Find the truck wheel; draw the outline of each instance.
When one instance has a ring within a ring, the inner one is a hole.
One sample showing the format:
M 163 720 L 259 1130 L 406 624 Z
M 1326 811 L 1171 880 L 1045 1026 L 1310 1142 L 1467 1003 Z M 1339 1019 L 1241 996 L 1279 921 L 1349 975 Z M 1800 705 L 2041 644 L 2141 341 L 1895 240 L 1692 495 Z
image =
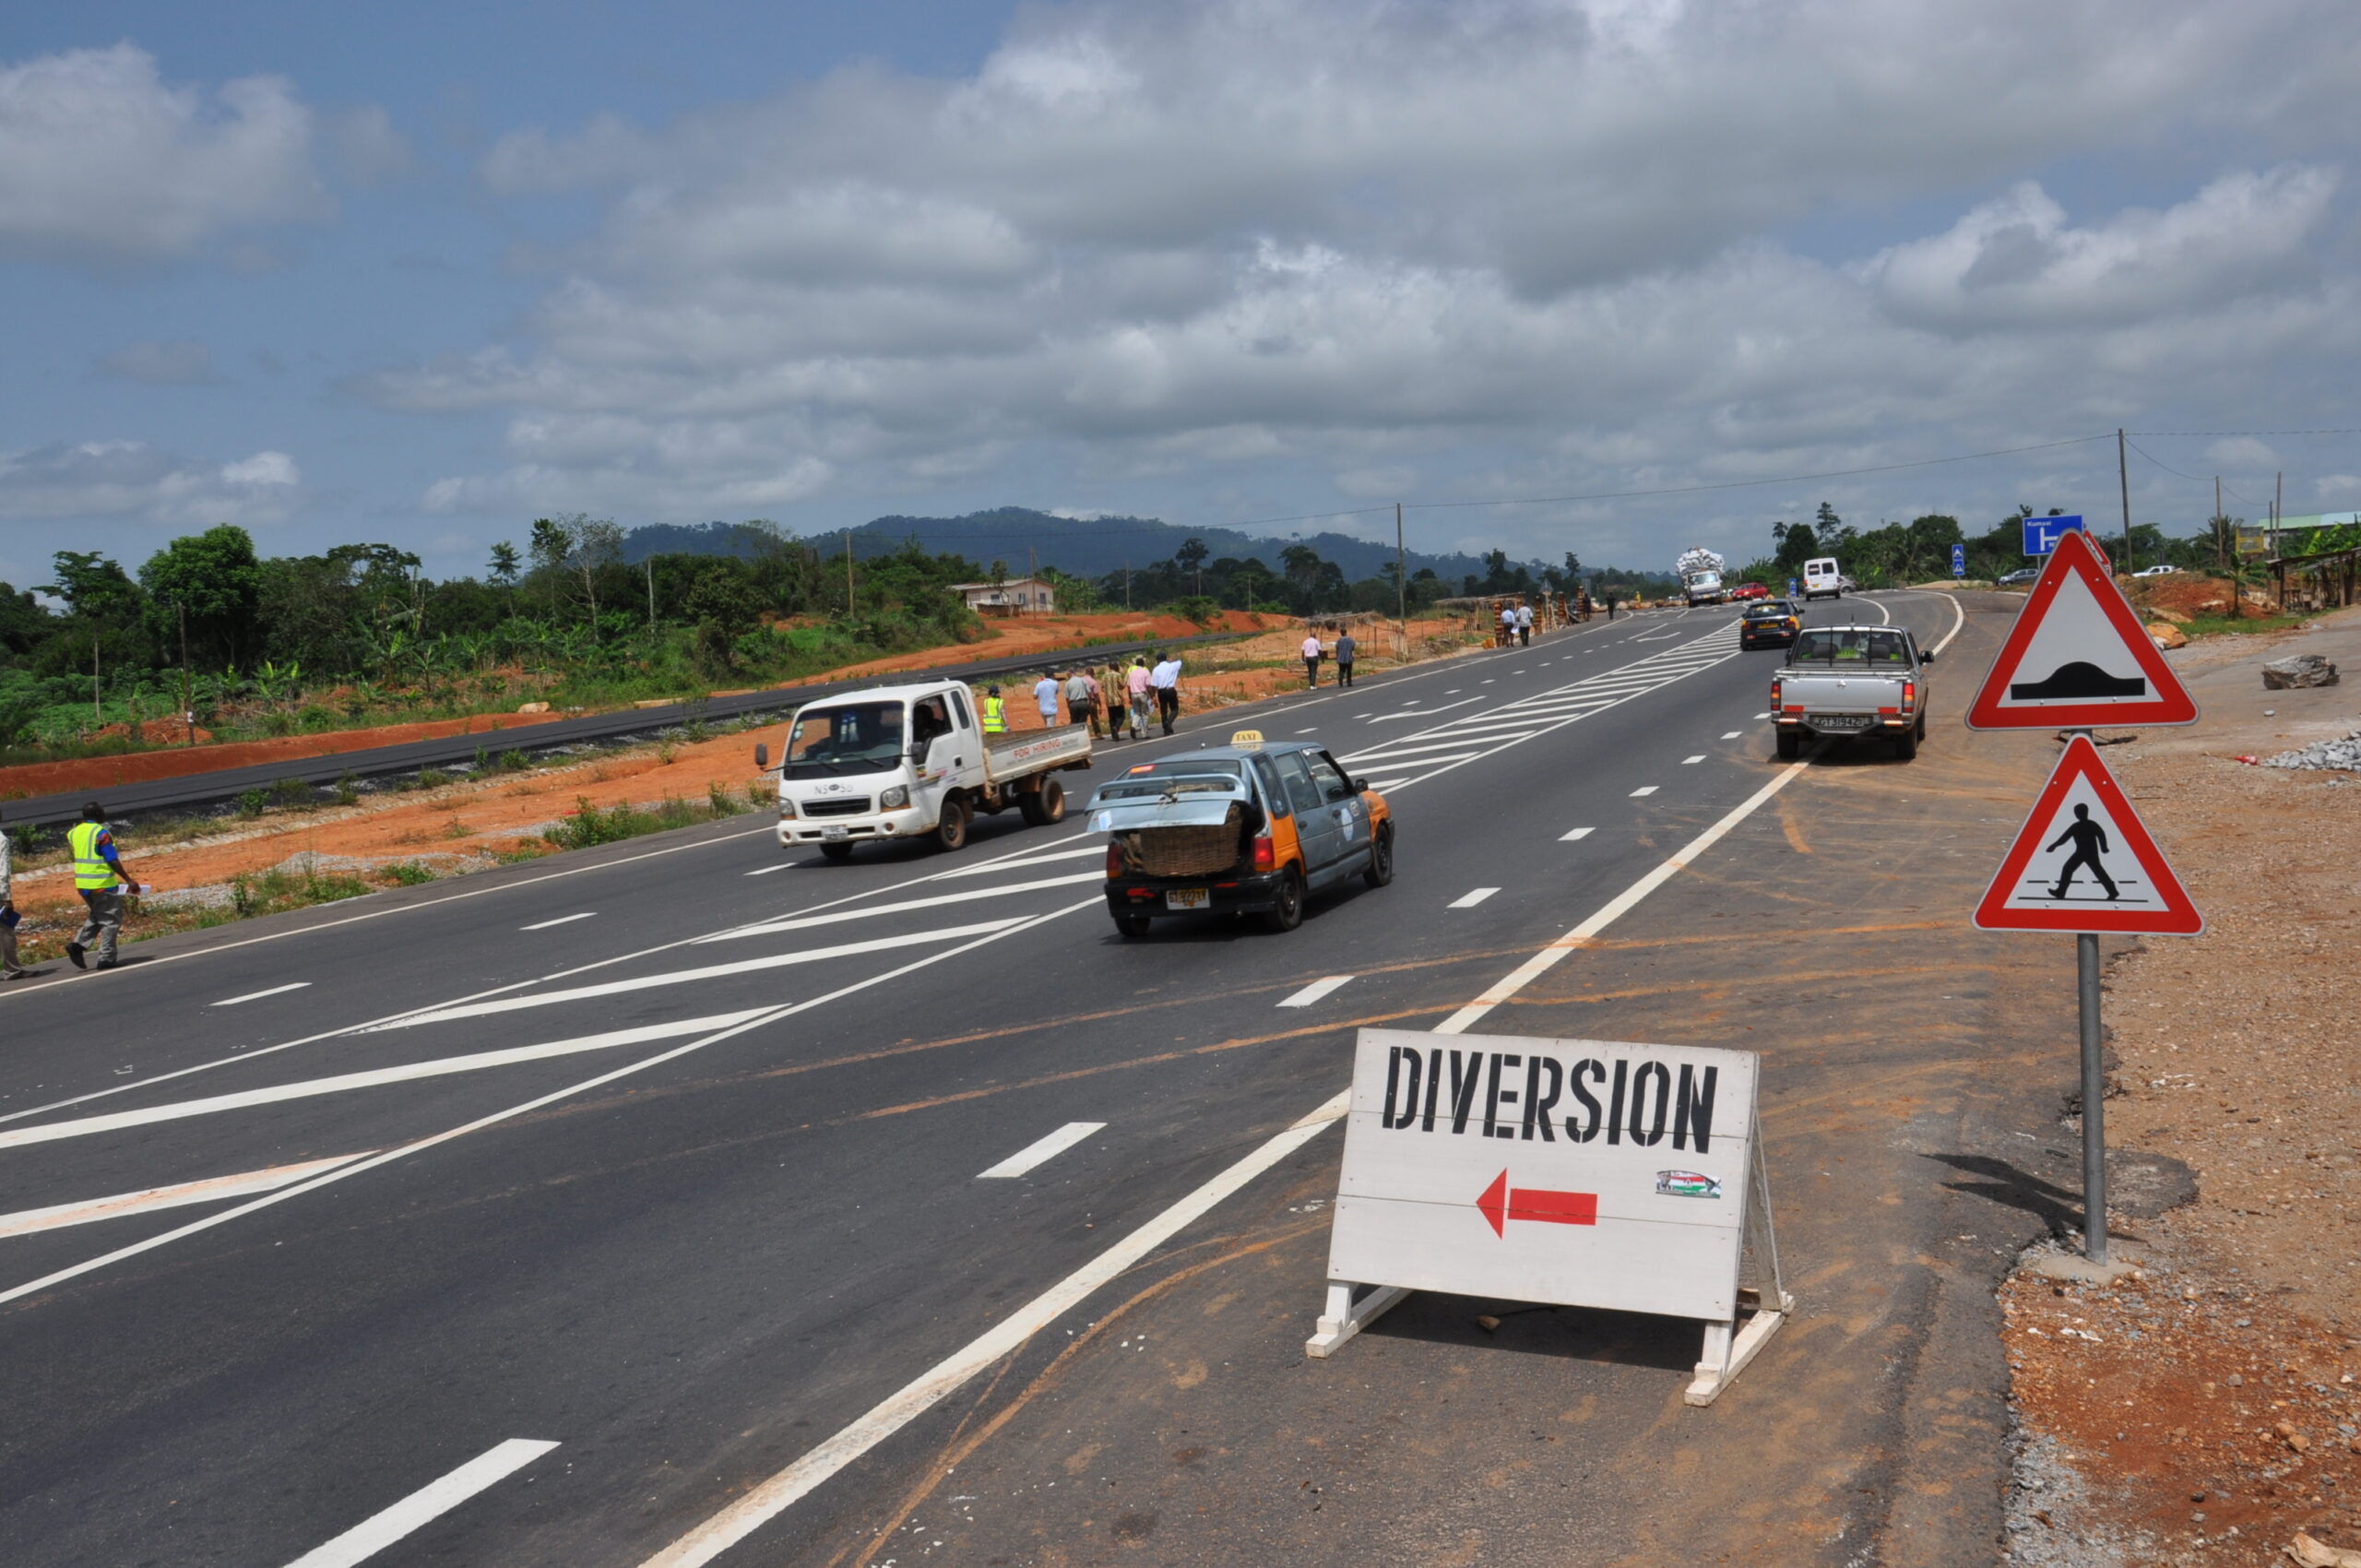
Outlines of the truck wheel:
M 1780 760 L 1786 761 L 1797 760 L 1801 754 L 1801 736 L 1797 731 L 1790 730 L 1782 730 L 1776 735 L 1777 754 Z
M 1128 939 L 1135 939 L 1146 936 L 1149 932 L 1151 925 L 1150 918 L 1145 915 L 1123 914 L 1113 917 L 1115 926 L 1121 936 Z
M 1282 873 L 1275 891 L 1274 907 L 1261 916 L 1266 930 L 1278 932 L 1289 932 L 1299 926 L 1303 915 L 1304 887 L 1300 873 L 1290 867 Z
M 1387 828 L 1377 835 L 1372 845 L 1370 862 L 1363 873 L 1365 883 L 1371 888 L 1382 887 L 1391 882 L 1394 873 L 1393 858 L 1393 834 L 1389 824 Z
M 953 852 L 964 848 L 967 841 L 969 819 L 964 803 L 955 796 L 944 801 L 941 817 L 932 836 L 936 849 L 945 852 Z
M 1917 752 L 1918 737 L 1915 730 L 1905 730 L 1894 739 L 1894 754 L 1897 759 L 1905 761 L 1914 759 Z
M 850 860 L 853 850 L 853 845 L 848 842 L 825 842 L 820 846 L 823 856 L 832 861 L 843 861 Z
M 1062 783 L 1053 778 L 1044 779 L 1038 790 L 1021 797 L 1023 818 L 1029 825 L 1038 826 L 1050 826 L 1062 820 L 1065 814 L 1065 796 Z

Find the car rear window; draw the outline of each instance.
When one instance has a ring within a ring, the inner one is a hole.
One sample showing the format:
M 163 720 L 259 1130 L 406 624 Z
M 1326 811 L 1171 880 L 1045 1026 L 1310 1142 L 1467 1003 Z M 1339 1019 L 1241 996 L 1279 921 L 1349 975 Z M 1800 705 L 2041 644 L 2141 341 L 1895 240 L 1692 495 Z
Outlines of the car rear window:
M 1823 662 L 1834 665 L 1876 665 L 1906 666 L 1910 660 L 1907 641 L 1901 632 L 1880 629 L 1831 629 L 1802 632 L 1790 656 L 1790 663 Z

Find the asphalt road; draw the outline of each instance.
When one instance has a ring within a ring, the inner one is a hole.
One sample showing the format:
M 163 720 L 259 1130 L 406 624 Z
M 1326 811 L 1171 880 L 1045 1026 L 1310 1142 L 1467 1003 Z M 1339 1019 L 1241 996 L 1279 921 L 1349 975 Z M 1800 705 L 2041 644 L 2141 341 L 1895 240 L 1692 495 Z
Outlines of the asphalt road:
M 1252 1154 L 1344 1088 L 1354 1020 L 1432 1028 L 1773 777 L 1763 695 L 1775 654 L 1740 655 L 1729 610 L 1605 621 L 1513 648 L 1216 715 L 1171 741 L 1111 748 L 1124 764 L 1223 739 L 1236 726 L 1318 736 L 1389 795 L 1400 822 L 1394 885 L 1327 896 L 1285 937 L 1210 920 L 1122 942 L 1102 910 L 1100 838 L 985 818 L 959 857 L 889 847 L 838 866 L 781 851 L 762 825 L 730 824 L 132 949 L 116 973 L 52 977 L 0 994 L 0 1361 L 10 1395 L 0 1429 L 0 1556 L 12 1564 L 640 1564 L 697 1538 L 723 1563 L 815 1561 L 892 1510 L 950 1415 L 919 1403 L 903 1426 L 858 1425 L 884 1402 Z M 1891 617 L 1934 643 L 1958 624 L 1952 600 L 1915 593 L 1814 607 L 1816 623 Z M 1076 1290 L 1017 1353 L 979 1363 L 1004 1376 L 1085 1331 L 1110 1292 Z M 1216 1197 L 1143 1253 L 1186 1252 L 1222 1211 Z M 797 1494 L 764 1518 L 724 1514 L 769 1482 Z M 1064 1144 L 1014 1177 L 983 1173 L 1077 1123 Z M 1334 1161 L 1333 1127 L 1266 1157 Z M 1300 1343 L 1317 1301 L 1296 1321 L 1236 1328 Z

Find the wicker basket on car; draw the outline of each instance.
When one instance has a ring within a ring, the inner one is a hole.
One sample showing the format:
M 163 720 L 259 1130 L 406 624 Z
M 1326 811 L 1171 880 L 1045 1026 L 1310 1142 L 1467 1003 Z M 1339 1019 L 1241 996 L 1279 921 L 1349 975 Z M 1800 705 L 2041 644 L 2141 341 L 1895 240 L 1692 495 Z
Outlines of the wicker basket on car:
M 1204 826 L 1166 826 L 1119 834 L 1126 869 L 1137 874 L 1160 877 L 1212 875 L 1231 869 L 1240 858 L 1240 806 L 1232 803 L 1223 823 Z

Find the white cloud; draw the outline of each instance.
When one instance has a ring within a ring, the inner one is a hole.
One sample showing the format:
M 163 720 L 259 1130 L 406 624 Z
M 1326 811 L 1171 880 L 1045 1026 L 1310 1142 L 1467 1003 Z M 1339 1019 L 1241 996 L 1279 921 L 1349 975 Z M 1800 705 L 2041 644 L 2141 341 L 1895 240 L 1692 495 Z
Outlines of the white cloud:
M 2058 6 L 2038 0 L 1837 1 L 1785 8 L 1656 1 L 1412 6 L 1374 0 L 1029 8 L 971 77 L 938 84 L 866 68 L 654 128 L 600 115 L 571 134 L 532 128 L 501 139 L 481 168 L 494 194 L 601 191 L 602 218 L 564 250 L 519 339 L 365 377 L 356 388 L 386 407 L 505 416 L 506 467 L 435 484 L 436 510 L 561 505 L 694 518 L 725 514 L 733 497 L 979 482 L 996 473 L 1142 505 L 1190 475 L 1252 494 L 1252 475 L 1293 471 L 1361 499 L 1430 484 L 1459 493 L 1560 493 L 1848 467 L 2109 428 L 2162 401 L 2206 407 L 2226 427 L 2290 389 L 2289 363 L 2328 364 L 2361 347 L 2361 288 L 2340 240 L 2342 119 L 2317 113 L 2361 55 L 2339 6 L 2305 0 Z M 2196 148 L 2205 171 L 2142 206 L 2058 171 Z M 1868 232 L 1850 261 L 1803 254 L 1795 239 L 1832 218 Z M 1936 211 L 1902 234 L 1892 213 Z
M 2270 469 L 2280 463 L 2279 454 L 2260 439 L 2241 436 L 2214 441 L 2205 448 L 2204 456 L 2212 463 L 2222 469 Z
M 208 345 L 194 340 L 135 341 L 100 359 L 97 368 L 109 376 L 151 385 L 185 386 L 213 384 L 219 380 Z
M 365 105 L 346 110 L 333 117 L 330 125 L 331 144 L 339 175 L 350 184 L 362 186 L 381 184 L 408 175 L 415 167 L 415 158 L 406 139 L 394 127 L 389 113 L 380 106 Z
M 312 161 L 313 115 L 282 78 L 259 76 L 227 81 L 210 93 L 163 84 L 153 57 L 128 42 L 105 49 L 73 51 L 0 67 L 0 255 L 77 260 L 140 261 L 182 255 L 216 237 L 256 225 L 324 219 L 333 208 Z
M 2316 481 L 2316 495 L 2322 501 L 2361 501 L 2361 476 L 2351 473 L 2334 473 L 2322 476 Z
M 303 500 L 302 475 L 288 454 L 268 450 L 220 466 L 183 458 L 134 441 L 116 441 L 53 445 L 0 454 L 0 518 L 53 521 L 114 519 L 202 526 L 224 522 L 269 523 L 284 519 Z

